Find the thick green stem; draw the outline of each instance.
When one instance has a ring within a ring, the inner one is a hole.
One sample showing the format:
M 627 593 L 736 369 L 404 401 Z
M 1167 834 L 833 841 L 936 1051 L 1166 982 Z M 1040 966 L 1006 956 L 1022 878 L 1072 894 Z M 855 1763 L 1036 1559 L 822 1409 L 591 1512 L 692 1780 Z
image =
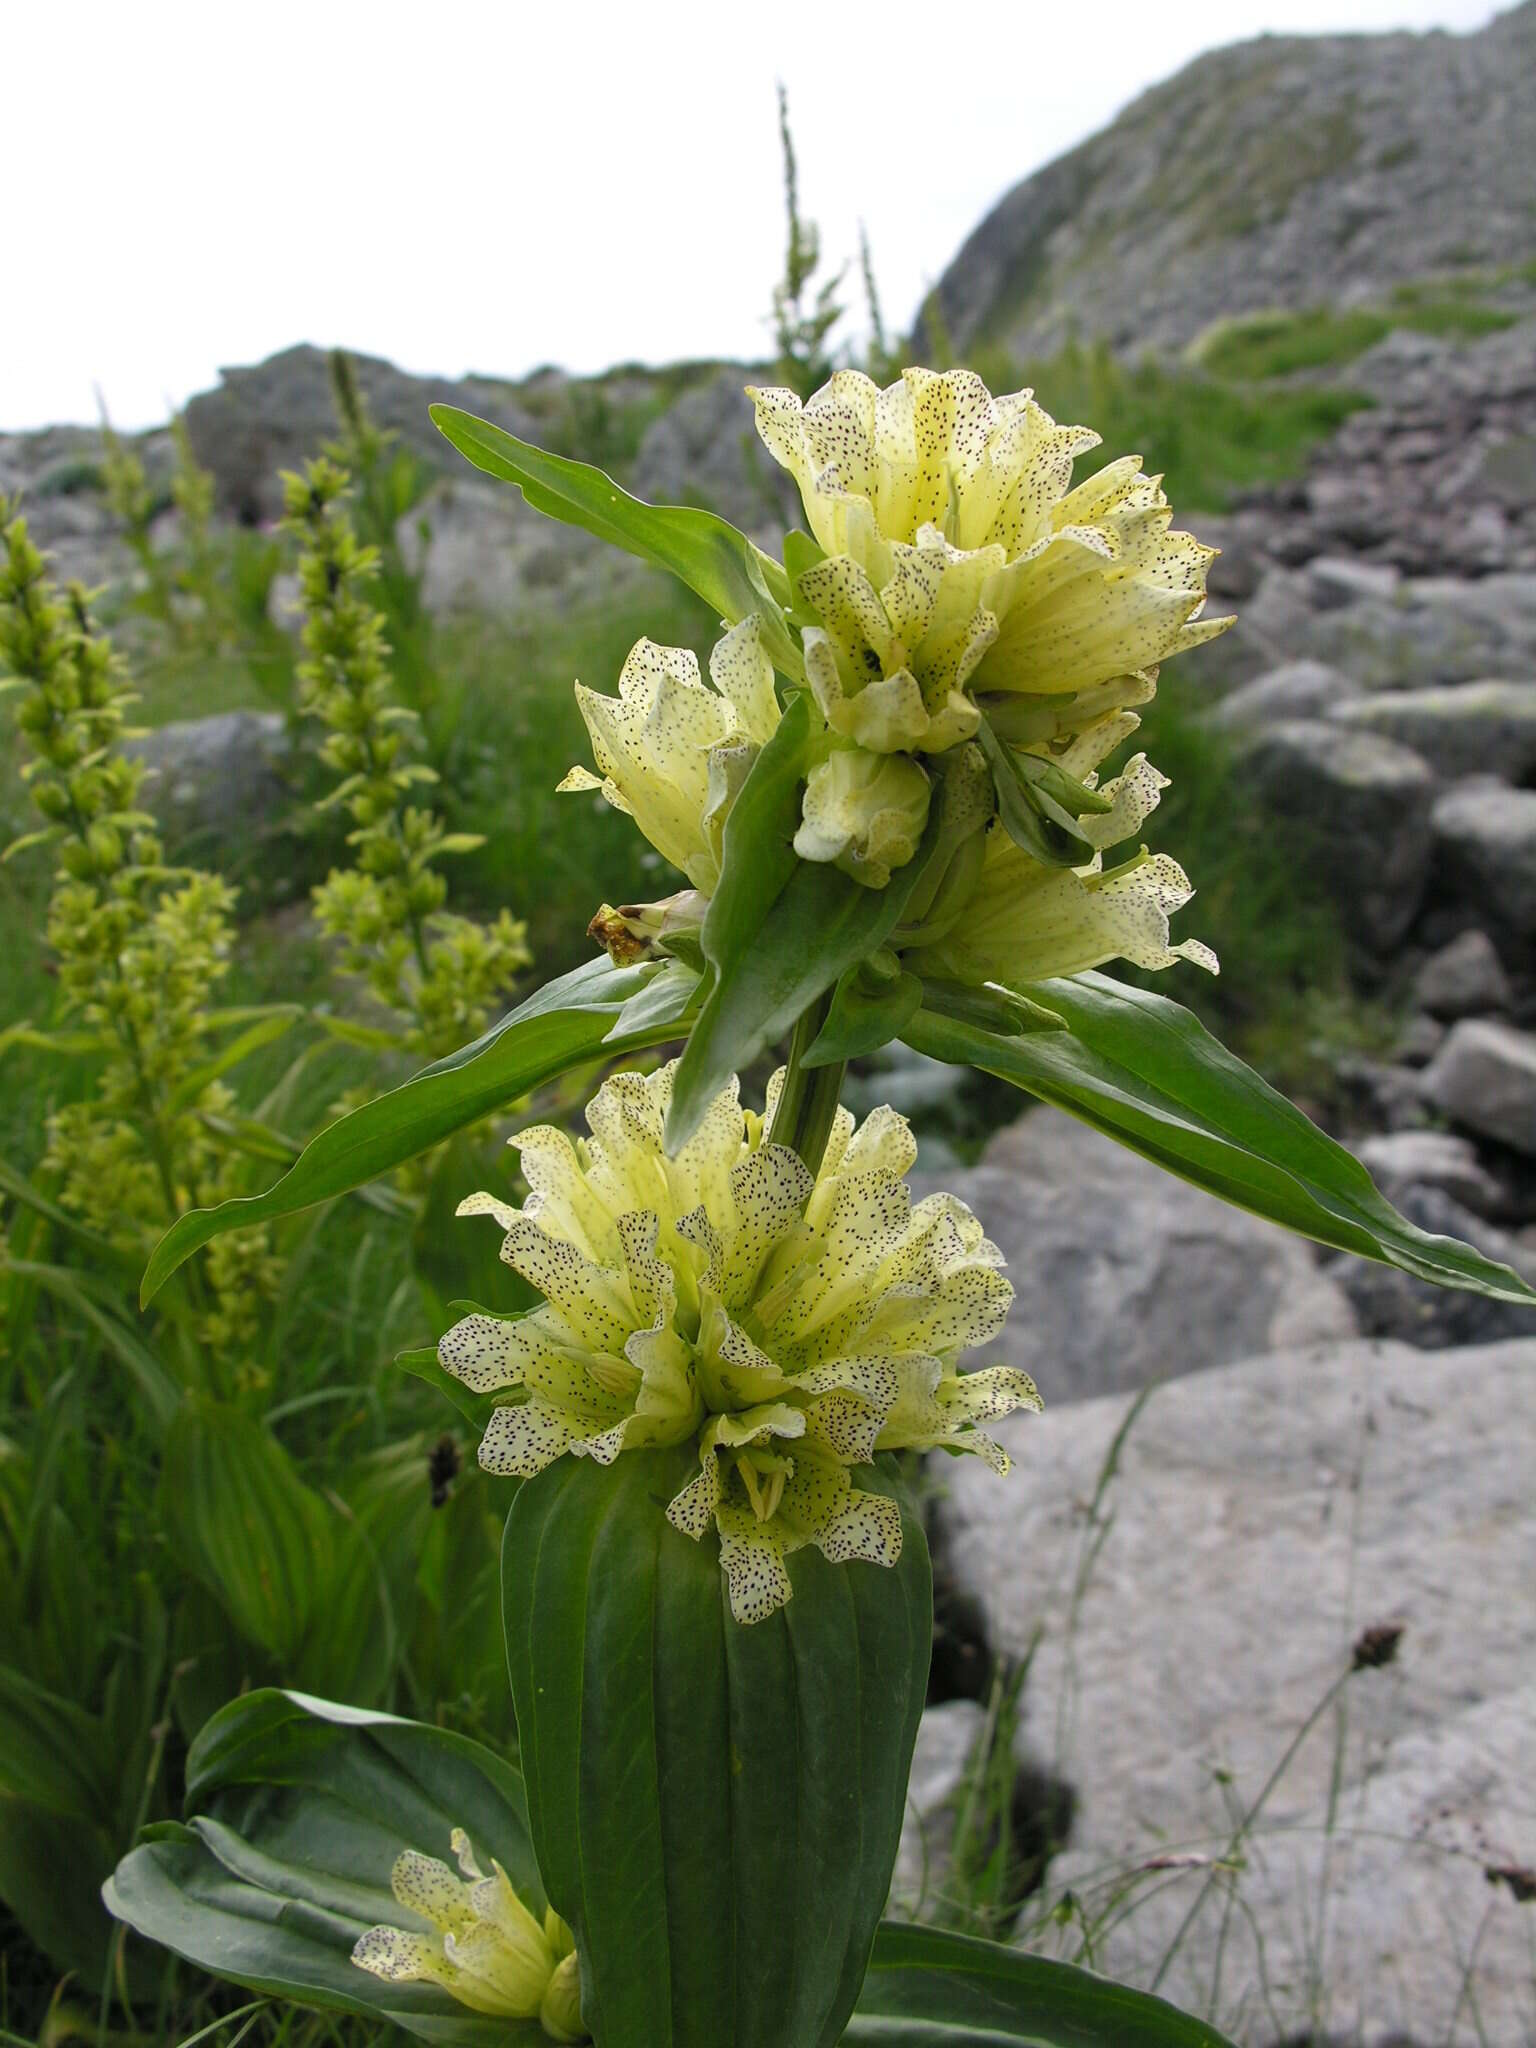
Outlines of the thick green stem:
M 818 1035 L 831 1009 L 830 990 L 814 1002 L 799 1016 L 793 1031 L 784 1084 L 769 1132 L 770 1141 L 794 1149 L 813 1176 L 819 1171 L 836 1114 L 845 1065 L 842 1061 L 812 1068 L 804 1066 L 805 1055 Z

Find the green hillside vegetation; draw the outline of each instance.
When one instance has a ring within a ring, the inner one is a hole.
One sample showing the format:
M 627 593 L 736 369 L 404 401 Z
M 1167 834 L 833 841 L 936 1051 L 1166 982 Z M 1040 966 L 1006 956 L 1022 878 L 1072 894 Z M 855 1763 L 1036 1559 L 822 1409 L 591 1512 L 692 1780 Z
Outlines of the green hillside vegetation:
M 1472 339 L 1513 326 L 1517 315 L 1489 302 L 1486 294 L 1503 282 L 1536 280 L 1536 265 L 1526 265 L 1521 271 L 1483 272 L 1403 284 L 1378 304 L 1339 310 L 1326 305 L 1256 314 L 1218 324 L 1191 347 L 1190 360 L 1211 377 L 1248 383 L 1349 364 L 1394 331 L 1407 330 L 1441 338 Z

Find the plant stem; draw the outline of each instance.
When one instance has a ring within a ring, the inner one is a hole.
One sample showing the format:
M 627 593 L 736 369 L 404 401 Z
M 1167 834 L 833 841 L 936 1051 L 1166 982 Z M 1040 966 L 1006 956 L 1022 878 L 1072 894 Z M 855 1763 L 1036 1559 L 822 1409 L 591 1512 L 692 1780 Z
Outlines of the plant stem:
M 845 1065 L 841 1061 L 808 1069 L 803 1062 L 831 1010 L 831 991 L 816 999 L 798 1018 L 792 1035 L 785 1079 L 769 1133 L 770 1141 L 794 1149 L 813 1176 L 819 1171 L 836 1114 Z

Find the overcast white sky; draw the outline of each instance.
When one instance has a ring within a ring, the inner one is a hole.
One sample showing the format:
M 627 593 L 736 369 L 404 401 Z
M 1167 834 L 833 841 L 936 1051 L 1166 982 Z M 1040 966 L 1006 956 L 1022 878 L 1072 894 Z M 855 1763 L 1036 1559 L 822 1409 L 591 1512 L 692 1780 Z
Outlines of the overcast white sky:
M 51 0 L 6 8 L 4 118 L 9 250 L 0 295 L 0 429 L 95 417 L 96 384 L 121 426 L 147 425 L 214 379 L 219 364 L 250 362 L 302 338 L 382 354 L 415 371 L 520 373 L 544 361 L 590 371 L 619 360 L 759 354 L 783 237 L 774 79 L 788 85 L 804 203 L 834 260 L 855 252 L 859 218 L 868 224 L 890 327 L 902 329 L 966 233 L 1008 185 L 1102 125 L 1128 100 L 1202 50 L 1264 30 L 1478 26 L 1499 10 L 1487 0 L 1068 0 L 928 0 L 924 6 L 784 0 L 765 6 L 510 0 L 192 0 Z

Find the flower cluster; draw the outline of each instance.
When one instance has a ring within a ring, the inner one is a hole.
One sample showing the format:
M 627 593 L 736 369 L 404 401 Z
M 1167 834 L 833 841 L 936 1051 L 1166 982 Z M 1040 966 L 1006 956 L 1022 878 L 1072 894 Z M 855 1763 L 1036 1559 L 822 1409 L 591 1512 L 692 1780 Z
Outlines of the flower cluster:
M 519 1898 L 501 1865 L 493 1859 L 491 1876 L 481 1870 L 466 1832 L 455 1828 L 450 1840 L 462 1877 L 446 1863 L 413 1850 L 402 1851 L 391 1870 L 391 1891 L 398 1904 L 433 1927 L 432 1936 L 391 1925 L 374 1925 L 359 1938 L 351 1954 L 355 1965 L 388 1982 L 433 1982 L 470 2009 L 502 2019 L 539 2019 L 547 2036 L 566 2044 L 588 2039 L 580 2020 L 578 1967 L 570 1929 L 550 1908 L 541 1924 Z
M 1171 942 L 1168 918 L 1193 892 L 1177 862 L 1134 845 L 1166 782 L 1141 754 L 1101 785 L 1104 763 L 1135 731 L 1163 660 L 1222 632 L 1231 621 L 1201 619 L 1210 549 L 1176 529 L 1159 482 L 1126 456 L 1073 488 L 1072 464 L 1099 436 L 1052 420 L 1027 391 L 995 398 L 973 373 L 910 370 L 884 391 L 858 372 L 839 372 L 805 404 L 788 390 L 752 391 L 762 440 L 799 483 L 819 556 L 796 579 L 806 677 L 822 727 L 806 777 L 795 851 L 880 888 L 917 853 L 938 791 L 986 789 L 984 811 L 968 813 L 975 844 L 955 847 L 941 918 L 911 915 L 897 941 L 924 972 L 1016 985 L 1124 958 L 1150 968 L 1185 959 L 1215 970 L 1215 955 L 1197 941 Z M 618 701 L 577 688 L 601 777 L 576 767 L 561 788 L 601 790 L 706 897 L 719 881 L 725 819 L 756 753 L 779 723 L 772 668 L 750 617 L 715 647 L 707 686 L 691 653 L 640 642 L 624 667 Z M 1046 791 L 1046 813 L 1068 827 L 1067 854 L 1051 859 L 1012 826 L 996 785 Z
M 344 505 L 349 478 L 338 465 L 324 458 L 285 478 L 286 526 L 302 541 L 299 568 L 306 659 L 298 671 L 301 707 L 328 728 L 320 759 L 339 780 L 327 802 L 344 806 L 353 823 L 354 865 L 333 871 L 313 892 L 317 919 L 341 943 L 345 970 L 364 977 L 374 997 L 404 1018 L 404 1047 L 436 1057 L 453 1052 L 484 1029 L 496 1000 L 530 958 L 524 924 L 503 910 L 493 924 L 481 925 L 445 909 L 448 887 L 436 863 L 481 844 L 475 835 L 449 833 L 437 813 L 413 798 L 437 776 L 415 753 L 415 714 L 396 701 L 383 617 L 369 596 L 379 566 L 377 550 L 360 545 Z
M 672 1159 L 662 1142 L 674 1067 L 616 1075 L 587 1107 L 590 1137 L 575 1143 L 555 1128 L 526 1129 L 515 1137 L 530 1195 L 520 1210 L 482 1193 L 467 1200 L 459 1213 L 491 1215 L 506 1234 L 502 1256 L 546 1297 L 521 1318 L 471 1313 L 441 1339 L 440 1363 L 474 1391 L 507 1395 L 492 1414 L 479 1455 L 487 1470 L 530 1476 L 566 1452 L 608 1463 L 628 1449 L 696 1443 L 700 1470 L 667 1508 L 673 1525 L 695 1539 L 716 1528 L 734 1616 L 745 1624 L 765 1618 L 792 1597 L 786 1556 L 811 1543 L 832 1559 L 895 1563 L 902 1535 L 895 1502 L 854 1485 L 851 1472 L 882 1451 L 906 1448 L 974 1451 L 1003 1472 L 1007 1456 L 977 1425 L 1039 1400 L 1031 1379 L 1008 1367 L 960 1373 L 959 1353 L 1000 1333 L 1012 1296 L 999 1253 L 963 1202 L 940 1193 L 914 1204 L 904 1180 L 917 1151 L 904 1118 L 883 1108 L 859 1125 L 840 1109 L 818 1174 L 768 1135 L 782 1077 L 771 1084 L 765 1117 L 743 1109 L 734 1082 L 715 1099 L 694 1138 Z
M 15 722 L 29 757 L 21 771 L 43 826 L 21 844 L 48 844 L 58 860 L 46 927 L 65 1007 L 86 1029 L 88 1047 L 106 1055 L 93 1094 L 59 1107 L 49 1119 L 47 1165 L 58 1176 L 62 1205 L 125 1248 L 140 1252 L 186 1206 L 209 1203 L 240 1190 L 241 1161 L 217 1136 L 234 1100 L 222 1080 L 201 1079 L 217 1020 L 209 999 L 228 968 L 235 894 L 215 873 L 167 867 L 154 816 L 142 804 L 147 769 L 122 748 L 135 695 L 78 585 L 59 596 L 23 521 L 0 506 L 0 673 L 19 694 Z M 229 1237 L 212 1259 L 198 1334 L 210 1346 L 236 1348 L 253 1337 L 278 1278 L 267 1232 L 260 1228 Z

